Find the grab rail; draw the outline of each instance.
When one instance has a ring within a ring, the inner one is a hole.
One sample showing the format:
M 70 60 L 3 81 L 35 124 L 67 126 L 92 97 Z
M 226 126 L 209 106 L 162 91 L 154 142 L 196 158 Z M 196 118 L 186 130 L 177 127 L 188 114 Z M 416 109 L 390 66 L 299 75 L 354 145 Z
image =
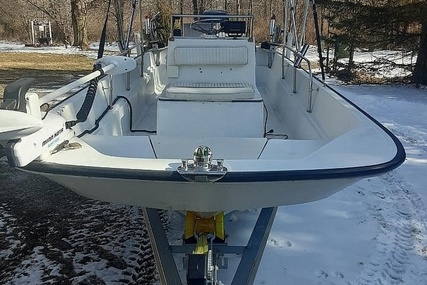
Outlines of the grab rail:
M 243 20 L 248 22 L 247 31 L 248 35 L 246 36 L 249 40 L 253 40 L 254 26 L 253 19 L 253 15 L 245 15 L 223 14 L 198 14 L 200 15 L 194 14 L 171 14 L 171 27 L 175 27 L 175 21 L 179 20 L 183 26 L 183 19 L 204 20 L 222 20 L 227 21 L 233 19 Z M 170 35 L 170 39 L 174 39 L 174 30 L 173 28 Z M 182 25 L 181 31 L 185 30 Z
M 310 60 L 304 56 L 304 55 L 297 51 L 285 45 L 283 45 L 282 54 L 283 57 L 285 57 L 290 60 L 290 61 L 295 63 L 295 60 L 290 59 L 290 58 L 285 55 L 286 54 L 285 49 L 287 49 L 292 52 L 293 52 L 295 58 L 299 58 L 303 60 L 307 63 L 308 67 L 309 79 L 308 100 L 307 112 L 311 113 L 312 111 L 312 101 L 313 81 L 313 77 Z M 297 93 L 296 86 L 296 71 L 298 67 L 294 64 L 294 68 L 293 87 L 293 93 Z M 282 60 L 282 70 L 284 67 L 284 63 Z
M 142 44 L 136 44 L 134 45 L 130 47 L 129 47 L 118 54 L 120 56 L 122 56 L 129 55 L 131 51 L 139 46 L 142 46 Z

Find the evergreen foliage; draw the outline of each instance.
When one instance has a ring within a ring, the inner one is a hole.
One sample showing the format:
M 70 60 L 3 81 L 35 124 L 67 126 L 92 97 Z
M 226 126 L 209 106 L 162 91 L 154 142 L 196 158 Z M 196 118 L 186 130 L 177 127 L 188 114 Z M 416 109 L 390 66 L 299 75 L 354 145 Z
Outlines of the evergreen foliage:
M 321 1 L 324 12 L 324 18 L 327 22 L 329 27 L 329 36 L 326 41 L 337 49 L 335 55 L 335 64 L 338 57 L 343 55 L 342 50 L 345 48 L 348 54 L 349 62 L 346 68 L 349 75 L 353 73 L 354 66 L 353 55 L 356 48 L 369 50 L 380 49 L 399 50 L 405 52 L 415 54 L 422 58 L 422 49 L 420 49 L 421 39 L 421 31 L 425 21 L 427 9 L 425 1 L 383 1 L 337 0 L 325 0 Z M 412 69 L 414 67 L 410 66 L 408 68 Z

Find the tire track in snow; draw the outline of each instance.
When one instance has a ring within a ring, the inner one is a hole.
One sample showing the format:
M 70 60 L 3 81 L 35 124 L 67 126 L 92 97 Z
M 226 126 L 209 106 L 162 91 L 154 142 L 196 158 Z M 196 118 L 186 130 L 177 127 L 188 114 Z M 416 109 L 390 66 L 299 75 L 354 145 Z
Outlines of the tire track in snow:
M 395 127 L 395 123 L 390 124 L 383 124 L 388 128 L 403 142 L 407 144 L 411 148 L 418 149 L 419 155 L 423 155 L 427 153 L 427 143 L 426 139 L 427 135 L 422 129 L 415 126 L 399 126 L 398 130 Z
M 140 208 L 106 203 L 90 200 L 79 196 L 44 178 L 13 170 L 6 166 L 4 162 L 0 162 L 0 178 L 2 182 L 0 188 L 0 284 L 149 284 L 156 279 L 156 272 L 150 244 L 143 216 Z
M 423 260 L 427 267 L 427 221 L 426 206 L 421 197 L 410 183 L 399 177 L 399 169 L 372 180 L 376 182 L 369 188 L 377 199 L 368 202 L 369 213 L 380 223 L 380 232 L 376 238 L 376 245 L 375 252 L 359 278 L 359 284 L 427 284 L 427 274 L 424 268 L 413 268 L 419 266 L 419 258 Z M 390 123 L 382 123 L 395 134 L 404 143 L 409 159 L 424 160 L 427 153 L 426 133 L 421 126 L 405 125 L 392 120 Z M 416 263 L 412 259 L 418 259 Z
M 140 208 L 128 206 L 109 204 L 97 201 L 92 201 L 92 203 L 83 208 L 78 214 L 73 224 L 83 217 L 83 232 L 79 226 L 77 231 L 71 230 L 73 232 L 66 241 L 72 246 L 66 253 L 74 257 L 74 266 L 77 277 L 73 281 L 78 284 L 86 281 L 95 282 L 91 279 L 94 275 L 98 278 L 97 282 L 104 282 L 107 284 L 148 284 L 155 279 L 156 272 L 148 234 L 145 228 L 145 222 Z
M 422 253 L 422 249 L 425 248 L 425 237 L 427 228 L 426 223 L 427 218 L 424 211 L 425 207 L 420 196 L 412 190 L 411 185 L 398 178 L 396 172 L 391 172 L 378 178 L 370 179 L 370 187 L 373 198 L 368 207 L 368 211 L 379 224 L 380 230 L 376 240 L 375 250 L 360 276 L 357 284 L 365 285 L 402 284 L 408 282 L 406 273 L 413 265 L 411 259 L 414 255 Z M 426 284 L 427 280 L 427 275 L 418 274 L 422 269 L 412 271 L 409 278 L 413 279 L 410 284 Z

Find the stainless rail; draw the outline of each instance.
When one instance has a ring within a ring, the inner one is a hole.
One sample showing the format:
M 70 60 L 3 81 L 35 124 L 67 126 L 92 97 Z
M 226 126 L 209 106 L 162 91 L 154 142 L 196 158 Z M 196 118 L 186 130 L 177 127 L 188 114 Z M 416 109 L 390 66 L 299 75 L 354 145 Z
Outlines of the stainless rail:
M 249 22 L 249 27 L 248 25 L 249 30 L 248 32 L 249 34 L 247 38 L 252 39 L 253 39 L 253 31 L 254 27 L 253 20 L 253 15 L 235 15 L 229 14 L 223 15 L 201 14 L 203 15 L 185 14 L 175 14 L 171 15 L 171 27 L 175 26 L 174 25 L 174 20 L 182 19 L 186 18 L 195 19 L 222 19 L 226 20 L 233 19 L 247 19 Z M 172 38 L 174 37 L 173 32 L 173 28 L 170 35 L 171 39 Z
M 312 111 L 312 104 L 313 82 L 313 77 L 310 60 L 298 51 L 289 47 L 285 45 L 283 45 L 282 56 L 283 56 L 290 60 L 290 61 L 295 63 L 295 60 L 293 60 L 289 58 L 284 54 L 286 54 L 285 49 L 287 49 L 293 52 L 295 59 L 300 58 L 306 62 L 308 67 L 309 80 L 308 97 L 308 101 L 307 112 L 311 113 Z M 297 93 L 296 71 L 298 67 L 294 65 L 293 89 L 293 93 Z M 284 67 L 284 62 L 282 62 L 282 70 Z

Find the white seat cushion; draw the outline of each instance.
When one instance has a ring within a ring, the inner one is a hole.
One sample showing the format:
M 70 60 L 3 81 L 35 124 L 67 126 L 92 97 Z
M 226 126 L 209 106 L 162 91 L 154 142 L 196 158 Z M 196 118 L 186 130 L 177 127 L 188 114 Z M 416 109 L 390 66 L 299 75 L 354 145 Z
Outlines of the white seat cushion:
M 248 64 L 248 51 L 247 47 L 243 46 L 237 47 L 176 47 L 174 50 L 174 64 L 179 66 L 184 65 L 231 65 L 229 66 L 238 65 L 244 65 Z
M 162 99 L 184 100 L 197 101 L 222 101 L 245 100 L 255 99 L 255 90 L 252 85 L 245 83 L 195 83 L 173 82 L 166 87 L 162 95 Z

